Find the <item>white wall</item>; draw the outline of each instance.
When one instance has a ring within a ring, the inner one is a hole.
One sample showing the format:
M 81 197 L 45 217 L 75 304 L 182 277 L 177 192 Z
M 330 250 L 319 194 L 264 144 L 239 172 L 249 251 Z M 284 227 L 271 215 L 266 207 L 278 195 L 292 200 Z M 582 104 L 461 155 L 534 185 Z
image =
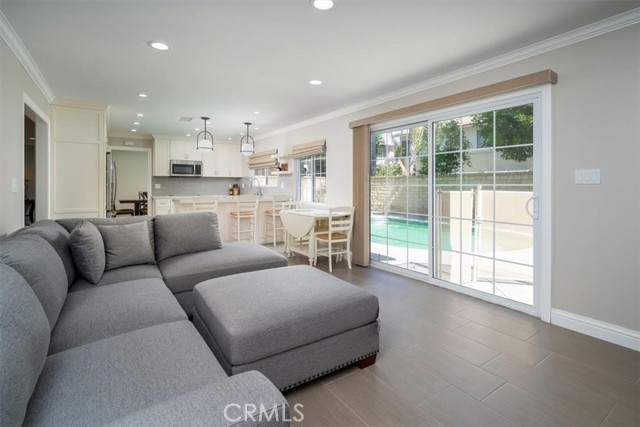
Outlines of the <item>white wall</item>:
M 552 307 L 640 332 L 640 126 L 640 24 L 629 27 L 416 94 L 331 120 L 257 141 L 257 151 L 277 146 L 281 152 L 290 152 L 292 144 L 323 138 L 327 139 L 327 200 L 329 204 L 352 203 L 352 134 L 347 125 L 350 121 L 549 68 L 558 73 L 559 81 L 552 89 L 553 150 L 552 219 L 553 228 Z M 579 186 L 572 183 L 576 168 L 597 168 L 601 169 L 602 183 L 598 186 Z
M 112 149 L 112 157 L 117 166 L 117 174 L 118 184 L 117 199 L 138 199 L 138 191 L 149 191 L 150 173 L 148 169 L 148 157 L 151 153 L 135 151 L 129 151 Z M 116 209 L 133 209 L 133 204 L 121 204 L 116 201 Z
M 48 111 L 48 102 L 11 51 L 4 40 L 0 39 L 0 181 L 0 236 L 13 231 L 22 226 L 24 206 L 23 197 L 23 155 L 24 149 L 23 130 L 24 126 L 23 103 L 23 94 L 27 94 L 44 113 Z M 11 192 L 11 179 L 18 179 L 18 193 Z

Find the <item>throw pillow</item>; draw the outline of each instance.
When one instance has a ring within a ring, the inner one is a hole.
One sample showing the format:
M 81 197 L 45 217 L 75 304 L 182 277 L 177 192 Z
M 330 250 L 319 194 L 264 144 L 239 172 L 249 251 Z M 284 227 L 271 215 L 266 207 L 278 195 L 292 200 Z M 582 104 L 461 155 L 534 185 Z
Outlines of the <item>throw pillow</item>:
M 106 261 L 106 270 L 109 270 L 132 265 L 155 263 L 154 253 L 151 244 L 146 222 L 138 222 L 138 223 L 111 225 L 99 225 L 98 228 L 104 242 Z
M 83 220 L 70 234 L 69 243 L 74 261 L 77 269 L 81 276 L 91 283 L 96 284 L 101 278 L 105 269 L 105 252 L 103 239 L 97 227 L 90 222 Z
M 157 260 L 160 261 L 174 256 L 216 249 L 220 249 L 222 245 L 218 227 L 218 221 L 217 214 L 209 212 L 194 213 L 163 215 L 156 216 L 154 220 L 155 224 L 155 240 Z

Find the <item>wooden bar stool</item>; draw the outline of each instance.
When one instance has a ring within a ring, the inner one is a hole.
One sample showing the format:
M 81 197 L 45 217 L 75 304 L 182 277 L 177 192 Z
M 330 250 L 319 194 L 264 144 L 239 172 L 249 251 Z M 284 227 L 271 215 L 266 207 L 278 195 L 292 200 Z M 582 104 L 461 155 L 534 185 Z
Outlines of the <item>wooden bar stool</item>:
M 277 241 L 277 234 L 279 231 L 286 232 L 280 216 L 280 211 L 292 205 L 291 198 L 288 196 L 273 196 L 272 205 L 271 209 L 265 211 L 266 218 L 265 227 L 265 244 L 267 241 L 267 237 L 272 233 L 273 246 L 276 247 Z
M 235 211 L 230 212 L 229 237 L 230 242 L 234 237 L 234 230 L 235 232 L 235 238 L 238 242 L 241 241 L 244 234 L 248 235 L 249 240 L 255 242 L 256 240 L 256 233 L 258 205 L 258 199 L 253 196 L 239 196 L 237 200 L 237 205 Z M 248 223 L 248 227 L 243 229 L 243 224 Z

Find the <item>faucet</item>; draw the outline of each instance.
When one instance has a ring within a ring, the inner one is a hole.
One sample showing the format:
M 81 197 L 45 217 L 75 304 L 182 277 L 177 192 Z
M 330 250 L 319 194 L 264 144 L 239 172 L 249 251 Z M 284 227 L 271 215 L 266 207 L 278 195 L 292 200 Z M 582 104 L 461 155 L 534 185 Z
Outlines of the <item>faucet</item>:
M 253 183 L 256 181 L 258 190 L 256 193 L 253 193 L 259 197 L 262 197 L 262 193 L 260 185 L 260 181 L 256 178 L 255 177 L 250 180 L 250 188 L 253 189 L 254 187 Z

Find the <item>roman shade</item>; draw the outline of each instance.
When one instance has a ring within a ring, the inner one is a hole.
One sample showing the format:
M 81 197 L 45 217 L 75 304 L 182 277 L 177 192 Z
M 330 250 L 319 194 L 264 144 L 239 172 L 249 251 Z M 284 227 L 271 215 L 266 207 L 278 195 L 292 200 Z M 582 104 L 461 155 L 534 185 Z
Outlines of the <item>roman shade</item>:
M 255 153 L 249 156 L 249 169 L 275 168 L 279 166 L 278 155 L 278 149 L 272 149 L 270 150 Z
M 314 141 L 300 144 L 293 145 L 292 150 L 292 158 L 297 159 L 310 156 L 317 155 L 321 155 L 326 153 L 326 140 L 324 139 Z

